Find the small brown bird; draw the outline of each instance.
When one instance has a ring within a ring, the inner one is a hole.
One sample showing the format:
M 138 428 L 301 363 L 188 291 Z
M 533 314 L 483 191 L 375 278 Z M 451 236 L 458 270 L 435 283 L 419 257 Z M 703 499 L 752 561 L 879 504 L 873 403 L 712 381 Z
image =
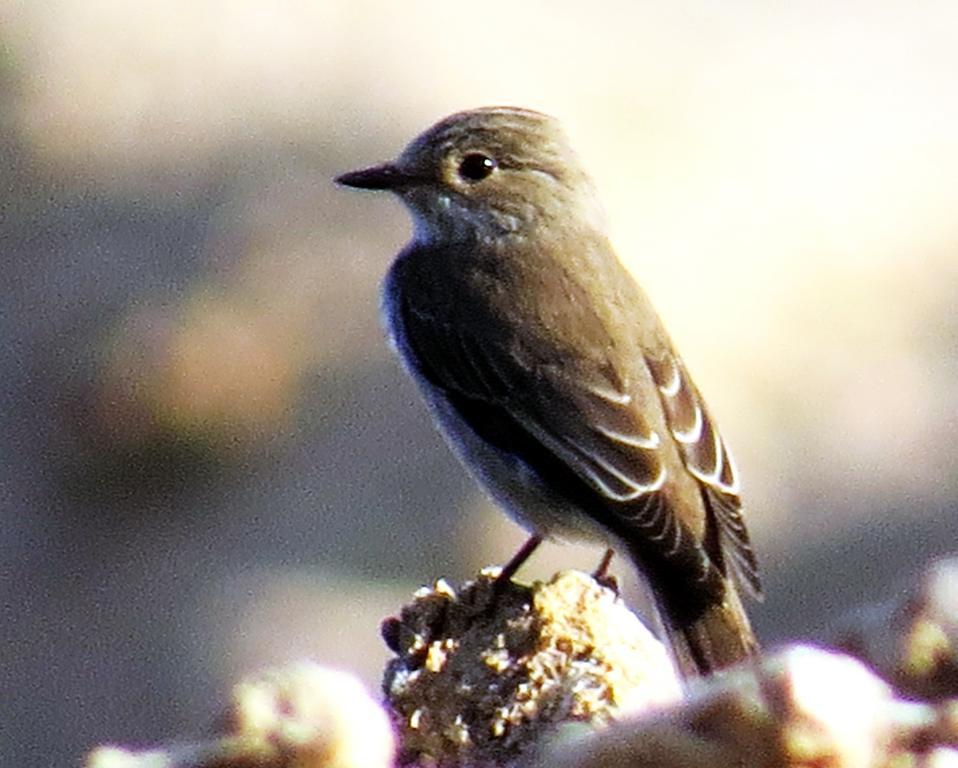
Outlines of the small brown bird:
M 555 119 L 526 109 L 495 107 L 459 113 L 446 118 L 412 141 L 396 161 L 339 176 L 337 182 L 351 187 L 392 190 L 406 203 L 415 220 L 414 238 L 397 257 L 384 283 L 384 313 L 393 342 L 455 452 L 495 500 L 534 535 L 505 569 L 508 578 L 543 538 L 595 540 L 629 556 L 647 581 L 683 676 L 704 675 L 749 657 L 758 648 L 735 584 L 760 597 L 757 565 L 742 516 L 738 477 L 731 457 L 703 401 L 648 299 L 611 249 L 596 192 Z

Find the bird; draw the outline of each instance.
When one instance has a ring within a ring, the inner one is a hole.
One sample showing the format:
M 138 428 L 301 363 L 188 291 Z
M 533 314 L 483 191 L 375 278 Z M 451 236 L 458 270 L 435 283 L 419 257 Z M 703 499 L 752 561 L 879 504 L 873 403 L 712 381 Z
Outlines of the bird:
M 336 177 L 346 187 L 394 192 L 406 206 L 414 219 L 411 240 L 393 260 L 382 286 L 382 312 L 388 336 L 452 449 L 494 501 L 532 535 L 502 572 L 508 579 L 544 539 L 597 542 L 620 554 L 632 561 L 648 587 L 680 676 L 690 681 L 755 657 L 759 649 L 741 595 L 762 599 L 762 588 L 757 561 L 744 520 L 739 474 L 713 417 L 646 294 L 612 247 L 598 194 L 557 119 L 527 108 L 500 106 L 462 111 L 444 118 L 412 140 L 396 159 Z

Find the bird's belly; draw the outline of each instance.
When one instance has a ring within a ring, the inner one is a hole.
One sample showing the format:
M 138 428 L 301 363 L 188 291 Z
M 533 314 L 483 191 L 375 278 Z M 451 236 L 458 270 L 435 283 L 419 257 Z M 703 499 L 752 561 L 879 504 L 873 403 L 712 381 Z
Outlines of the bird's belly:
M 601 527 L 575 503 L 560 494 L 527 464 L 515 455 L 491 446 L 475 433 L 441 394 L 427 391 L 426 399 L 439 428 L 455 454 L 495 502 L 521 526 L 546 538 L 573 541 L 587 541 L 611 544 L 609 532 Z

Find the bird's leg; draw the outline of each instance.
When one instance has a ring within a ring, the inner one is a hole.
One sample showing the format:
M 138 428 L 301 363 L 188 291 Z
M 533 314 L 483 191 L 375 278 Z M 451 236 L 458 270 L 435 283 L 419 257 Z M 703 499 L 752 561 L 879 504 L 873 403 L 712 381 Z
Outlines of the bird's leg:
M 509 583 L 516 572 L 525 562 L 539 545 L 542 541 L 541 537 L 537 535 L 532 535 L 527 540 L 511 559 L 502 568 L 499 574 L 496 578 L 496 585 L 497 589 Z
M 608 570 L 615 551 L 609 547 L 605 552 L 599 564 L 592 575 L 593 579 L 601 585 L 609 588 L 618 594 L 618 585 L 615 576 L 608 574 Z

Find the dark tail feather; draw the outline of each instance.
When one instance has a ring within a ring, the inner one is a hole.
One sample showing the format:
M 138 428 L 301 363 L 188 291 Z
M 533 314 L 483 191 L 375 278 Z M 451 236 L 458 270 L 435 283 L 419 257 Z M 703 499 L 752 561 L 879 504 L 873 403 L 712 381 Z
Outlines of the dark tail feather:
M 682 678 L 686 680 L 711 674 L 726 667 L 748 660 L 758 653 L 759 647 L 735 586 L 727 579 L 725 593 L 722 601 L 712 602 L 697 610 L 691 616 L 679 614 L 662 603 L 663 595 L 658 595 L 661 615 L 671 647 L 674 660 Z

